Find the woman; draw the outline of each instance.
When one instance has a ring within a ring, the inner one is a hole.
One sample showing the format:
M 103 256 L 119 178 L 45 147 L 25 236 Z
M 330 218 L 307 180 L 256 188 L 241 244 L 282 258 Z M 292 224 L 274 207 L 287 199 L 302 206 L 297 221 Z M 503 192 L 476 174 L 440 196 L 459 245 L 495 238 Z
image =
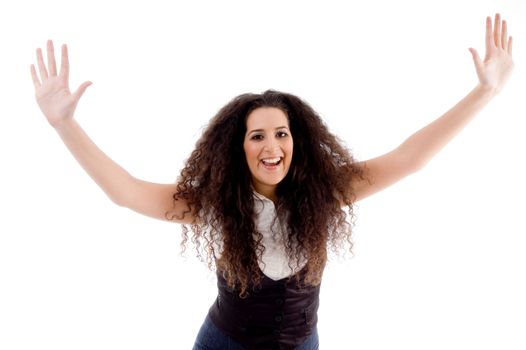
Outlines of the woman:
M 258 94 L 239 95 L 219 111 L 201 137 L 182 171 L 177 184 L 156 184 L 136 179 L 106 156 L 90 139 L 73 118 L 76 105 L 90 83 L 84 82 L 74 93 L 70 93 L 68 81 L 69 70 L 67 48 L 62 46 L 61 72 L 57 72 L 52 41 L 47 42 L 47 67 L 41 51 L 37 49 L 38 76 L 35 67 L 30 65 L 37 101 L 43 113 L 81 165 L 115 203 L 152 217 L 183 224 L 183 248 L 188 239 L 189 227 L 199 255 L 217 271 L 219 293 L 197 337 L 194 349 L 318 349 L 318 338 L 316 329 L 319 289 L 329 247 L 336 250 L 345 246 L 351 247 L 351 225 L 343 208 L 348 208 L 348 214 L 353 218 L 352 207 L 354 203 L 383 189 L 421 168 L 453 138 L 504 86 L 513 68 L 512 55 L 512 39 L 507 34 L 507 26 L 498 13 L 493 20 L 486 18 L 486 56 L 482 61 L 475 49 L 470 49 L 480 82 L 470 93 L 444 115 L 409 137 L 393 151 L 371 160 L 356 162 L 352 156 L 328 130 L 313 109 L 296 96 L 271 90 Z

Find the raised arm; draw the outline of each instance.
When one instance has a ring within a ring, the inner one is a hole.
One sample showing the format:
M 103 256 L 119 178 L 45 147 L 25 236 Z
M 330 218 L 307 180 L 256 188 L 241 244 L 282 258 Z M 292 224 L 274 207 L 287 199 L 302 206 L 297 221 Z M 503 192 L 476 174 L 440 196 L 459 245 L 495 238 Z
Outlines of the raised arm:
M 84 92 L 91 82 L 85 82 L 72 94 L 69 89 L 69 62 L 66 44 L 62 46 L 61 68 L 58 74 L 54 55 L 53 41 L 47 41 L 47 48 L 48 66 L 45 66 L 41 49 L 37 49 L 37 61 L 40 79 L 33 64 L 30 69 L 35 89 L 37 103 L 50 124 L 57 132 L 71 153 L 89 175 L 101 188 L 114 203 L 131 209 L 144 215 L 163 220 L 168 220 L 164 213 L 171 212 L 172 221 L 182 223 L 190 223 L 193 219 L 188 213 L 183 219 L 181 214 L 188 209 L 184 200 L 179 199 L 174 207 L 172 197 L 176 190 L 176 184 L 157 184 L 144 181 L 135 178 L 101 151 L 73 118 L 76 107 Z
M 393 184 L 412 173 L 421 169 L 461 131 L 489 102 L 496 95 L 501 91 L 513 70 L 512 51 L 512 38 L 507 35 L 507 21 L 501 21 L 500 15 L 496 14 L 493 27 L 491 17 L 486 18 L 486 55 L 482 61 L 474 48 L 469 49 L 472 54 L 479 82 L 477 86 L 464 98 L 442 116 L 412 135 L 393 151 L 373 159 L 358 163 L 364 169 L 369 181 L 359 181 L 352 185 L 358 200 L 362 199 L 379 191 Z

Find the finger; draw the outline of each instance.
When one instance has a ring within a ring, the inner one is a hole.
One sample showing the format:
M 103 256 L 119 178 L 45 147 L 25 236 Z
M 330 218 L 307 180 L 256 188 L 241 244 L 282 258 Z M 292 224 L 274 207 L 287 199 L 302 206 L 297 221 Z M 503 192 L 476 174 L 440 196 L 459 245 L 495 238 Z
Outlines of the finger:
M 507 23 L 504 19 L 502 22 L 502 28 L 501 41 L 501 45 L 502 49 L 506 50 L 508 41 L 507 38 Z
M 63 43 L 62 48 L 61 63 L 60 76 L 64 78 L 67 82 L 69 78 L 69 62 L 67 46 L 68 45 L 64 44 Z
M 82 96 L 86 90 L 92 83 L 93 82 L 88 81 L 83 83 L 79 86 L 79 88 L 75 91 L 74 95 L 76 100 L 78 101 Z
M 47 45 L 47 53 L 48 63 L 49 75 L 51 76 L 55 76 L 57 75 L 57 71 L 54 53 L 54 48 L 52 40 L 48 40 Z
M 30 71 L 31 69 L 31 74 L 35 89 L 40 88 L 41 84 L 37 75 L 36 70 L 33 64 L 31 64 Z
M 488 16 L 486 19 L 486 53 L 490 52 L 491 48 L 493 47 L 492 28 L 492 22 L 491 17 Z
M 509 55 L 512 56 L 512 48 L 513 40 L 511 39 L 514 39 L 510 36 L 508 40 L 508 48 L 507 50 Z
M 482 62 L 478 53 L 475 49 L 471 48 L 469 48 L 470 53 L 471 52 L 475 66 L 478 72 L 482 67 Z
M 39 47 L 37 50 L 37 61 L 41 78 L 43 82 L 45 80 L 48 78 L 48 74 L 44 63 L 43 60 L 42 51 Z
M 497 13 L 495 16 L 494 31 L 494 38 L 495 46 L 498 48 L 502 47 L 501 46 L 500 41 L 501 29 L 501 25 L 500 14 Z

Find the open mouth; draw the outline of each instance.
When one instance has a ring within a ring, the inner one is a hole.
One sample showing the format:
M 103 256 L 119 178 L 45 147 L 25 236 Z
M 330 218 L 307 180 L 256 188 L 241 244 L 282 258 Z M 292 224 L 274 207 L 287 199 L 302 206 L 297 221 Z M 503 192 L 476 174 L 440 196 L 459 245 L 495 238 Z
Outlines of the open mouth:
M 261 161 L 265 167 L 274 167 L 280 164 L 283 158 L 281 157 L 277 157 L 275 158 L 270 158 L 262 159 Z

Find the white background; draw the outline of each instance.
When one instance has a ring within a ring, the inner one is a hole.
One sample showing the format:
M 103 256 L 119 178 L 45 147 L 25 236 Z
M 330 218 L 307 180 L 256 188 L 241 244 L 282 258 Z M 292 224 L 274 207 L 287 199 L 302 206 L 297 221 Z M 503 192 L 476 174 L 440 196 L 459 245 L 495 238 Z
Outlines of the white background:
M 361 161 L 390 151 L 417 130 L 441 115 L 477 85 L 469 46 L 484 54 L 484 17 L 499 11 L 509 22 L 509 31 L 514 37 L 515 72 L 505 90 L 423 170 L 359 204 L 353 258 L 330 261 L 324 276 L 319 314 L 321 349 L 526 349 L 525 225 L 523 217 L 526 198 L 524 156 L 526 10 L 524 1 L 367 1 L 345 2 L 273 1 L 113 2 L 31 1 L 0 4 L 1 63 L 0 68 L 0 207 L 0 349 L 189 349 L 216 293 L 214 275 L 189 252 L 186 259 L 179 256 L 180 226 L 145 217 L 113 204 L 77 164 L 38 109 L 29 72 L 37 48 L 52 38 L 58 49 L 63 42 L 69 44 L 72 89 L 87 79 L 93 81 L 77 108 L 76 119 L 103 150 L 136 177 L 160 183 L 173 183 L 207 121 L 231 98 L 245 92 L 261 92 L 269 88 L 291 92 L 307 100 Z

